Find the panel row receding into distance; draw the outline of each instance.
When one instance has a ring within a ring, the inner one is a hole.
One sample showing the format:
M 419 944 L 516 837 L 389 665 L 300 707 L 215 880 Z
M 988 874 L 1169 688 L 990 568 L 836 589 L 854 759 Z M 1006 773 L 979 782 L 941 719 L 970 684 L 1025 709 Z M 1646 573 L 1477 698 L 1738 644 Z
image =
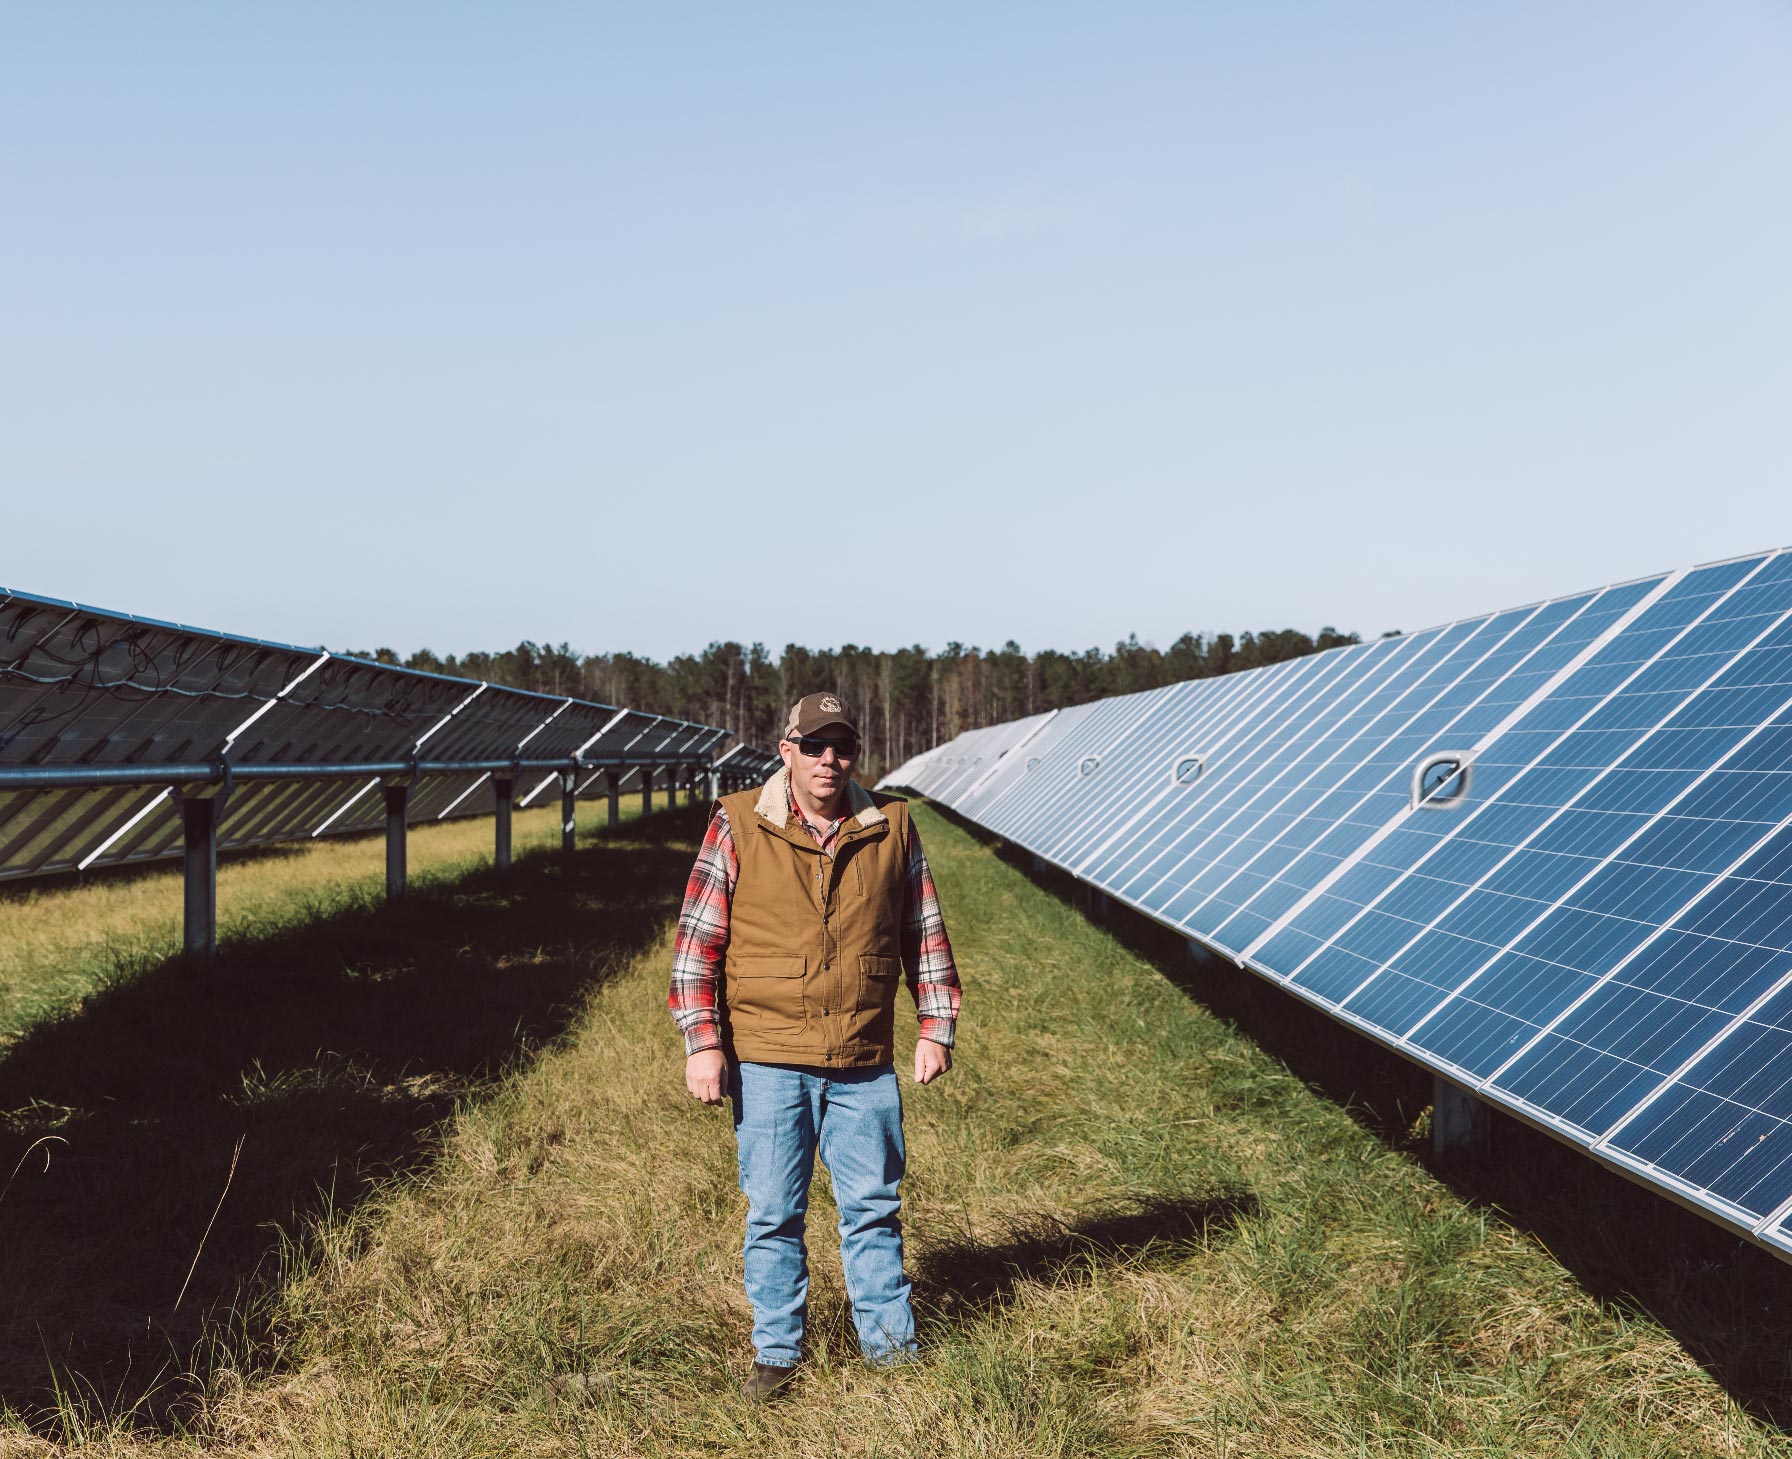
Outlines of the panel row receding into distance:
M 629 789 L 656 763 L 706 768 L 727 734 L 726 730 L 565 697 L 547 696 L 169 624 L 0 589 L 0 770 L 207 765 L 344 767 L 346 773 L 309 779 L 239 780 L 230 794 L 219 841 L 227 849 L 374 828 L 386 817 L 378 778 L 346 767 L 410 761 L 580 760 L 579 794 L 607 794 L 607 761 Z M 0 879 L 172 856 L 182 847 L 182 826 L 167 784 L 0 788 Z M 419 777 L 406 810 L 411 824 L 495 810 L 491 773 L 472 771 Z M 560 794 L 560 775 L 535 770 L 514 788 L 517 804 L 544 803 Z M 763 752 L 736 745 L 733 765 L 752 775 L 774 763 Z
M 1776 1250 L 1792 1255 L 1792 552 L 1774 552 L 1646 579 L 1236 674 L 1103 701 L 967 734 L 894 770 L 884 783 L 925 793 L 1159 921 L 1214 948 L 1424 1064 Z M 952 766 L 969 755 L 986 762 L 974 781 Z

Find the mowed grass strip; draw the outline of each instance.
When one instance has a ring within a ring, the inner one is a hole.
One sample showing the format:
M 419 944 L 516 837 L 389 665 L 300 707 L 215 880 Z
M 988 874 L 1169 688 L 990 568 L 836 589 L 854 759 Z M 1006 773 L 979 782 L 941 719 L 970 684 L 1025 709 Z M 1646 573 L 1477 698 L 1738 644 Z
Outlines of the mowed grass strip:
M 221 954 L 216 969 L 196 970 L 179 959 L 180 876 L 164 869 L 0 896 L 0 945 L 17 980 L 14 1012 L 35 1005 L 38 1017 L 16 1019 L 0 1062 L 0 1406 L 14 1421 L 69 1434 L 107 1418 L 165 1425 L 190 1412 L 209 1372 L 251 1368 L 269 1357 L 267 1291 L 290 1234 L 368 1197 L 385 1179 L 429 1160 L 442 1121 L 562 1032 L 595 986 L 661 935 L 689 859 L 687 843 L 702 814 L 687 811 L 588 833 L 580 857 L 559 857 L 556 813 L 518 817 L 519 865 L 508 878 L 490 872 L 491 820 L 426 827 L 414 834 L 413 896 L 401 908 L 384 907 L 381 841 L 337 841 L 233 860 L 222 873 Z M 68 933 L 68 962 L 53 962 L 55 926 Z
M 1165 971 L 941 816 L 919 807 L 968 992 L 955 1070 L 935 1087 L 905 1090 L 910 1157 L 905 1219 L 926 1357 L 894 1374 L 864 1371 L 852 1342 L 823 1176 L 812 1206 L 811 1364 L 788 1402 L 756 1409 L 733 1394 L 750 1356 L 750 1314 L 739 1284 L 742 1208 L 728 1116 L 690 1101 L 664 1001 L 670 943 L 664 902 L 642 883 L 633 902 L 658 931 L 627 956 L 589 969 L 579 1010 L 562 1031 L 484 1082 L 469 1081 L 419 1159 L 351 1203 L 322 1203 L 285 1237 L 280 1267 L 254 1309 L 213 1314 L 243 1337 L 216 1342 L 185 1406 L 108 1417 L 101 1396 L 63 1403 L 59 1420 L 92 1451 L 347 1455 L 1508 1455 L 1760 1455 L 1785 1453 L 1781 1432 L 1737 1406 L 1663 1328 L 1628 1305 L 1594 1296 L 1530 1236 L 1443 1185 L 1399 1140 L 1379 1136 L 1165 976 Z M 693 851 L 701 817 L 686 813 L 678 837 L 637 847 L 660 870 Z M 547 915 L 524 886 L 479 885 L 508 916 Z
M 182 945 L 182 888 L 178 860 L 93 873 L 90 880 L 58 878 L 45 883 L 0 883 L 0 1049 L 42 1018 L 63 1015 L 95 989 L 116 985 L 179 953 Z M 220 939 L 225 948 L 267 938 L 302 924 L 377 906 L 384 898 L 385 844 L 382 834 L 294 842 L 221 858 L 218 873 Z M 412 826 L 407 855 L 410 884 L 420 889 L 444 885 L 490 864 L 493 854 L 493 820 L 487 816 Z M 513 813 L 513 855 L 558 844 L 560 824 L 557 804 Z M 607 811 L 601 802 L 580 804 L 580 838 L 594 836 Z M 622 799 L 623 821 L 639 815 L 639 793 Z

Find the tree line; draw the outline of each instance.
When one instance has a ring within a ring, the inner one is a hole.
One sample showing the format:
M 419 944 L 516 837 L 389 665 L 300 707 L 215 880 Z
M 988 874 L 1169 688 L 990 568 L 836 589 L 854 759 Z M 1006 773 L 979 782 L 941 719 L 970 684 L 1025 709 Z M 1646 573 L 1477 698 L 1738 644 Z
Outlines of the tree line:
M 790 705 L 806 693 L 832 688 L 854 706 L 866 744 L 859 777 L 868 783 L 911 756 L 967 730 L 1108 696 L 1259 667 L 1361 640 L 1326 626 L 1313 636 L 1290 628 L 1239 634 L 1184 634 L 1164 650 L 1130 636 L 1107 652 L 1095 647 L 1076 653 L 1046 648 L 1029 655 L 1012 639 L 994 651 L 952 642 L 936 653 L 920 645 L 883 651 L 853 645 L 817 650 L 790 643 L 775 657 L 761 644 L 713 643 L 700 653 L 675 656 L 664 664 L 626 652 L 583 655 L 568 644 L 519 643 L 514 649 L 440 657 L 425 648 L 402 659 L 390 649 L 351 652 L 355 657 L 556 695 L 570 695 L 728 727 L 747 742 L 769 747 L 779 738 Z

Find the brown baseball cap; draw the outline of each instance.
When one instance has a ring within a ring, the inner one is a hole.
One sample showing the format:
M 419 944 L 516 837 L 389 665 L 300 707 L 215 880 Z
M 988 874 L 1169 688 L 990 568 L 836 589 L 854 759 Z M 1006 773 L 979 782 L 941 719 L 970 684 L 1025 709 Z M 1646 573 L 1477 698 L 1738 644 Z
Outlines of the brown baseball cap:
M 817 734 L 824 728 L 840 726 L 857 738 L 859 733 L 850 706 L 840 697 L 830 692 L 821 692 L 804 696 L 792 707 L 783 738 L 793 740 L 801 736 Z

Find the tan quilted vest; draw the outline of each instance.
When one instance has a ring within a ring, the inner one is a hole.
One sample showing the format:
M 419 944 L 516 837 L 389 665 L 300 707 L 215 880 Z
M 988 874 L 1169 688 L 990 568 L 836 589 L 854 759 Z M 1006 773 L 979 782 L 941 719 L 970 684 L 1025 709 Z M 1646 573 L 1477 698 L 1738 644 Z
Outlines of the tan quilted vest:
M 789 811 L 786 771 L 781 771 L 766 786 L 722 797 L 740 869 L 730 908 L 722 1009 L 723 1045 L 736 1060 L 836 1068 L 892 1063 L 895 999 L 901 978 L 900 943 L 908 821 L 906 802 L 849 784 L 850 810 L 826 854 Z

